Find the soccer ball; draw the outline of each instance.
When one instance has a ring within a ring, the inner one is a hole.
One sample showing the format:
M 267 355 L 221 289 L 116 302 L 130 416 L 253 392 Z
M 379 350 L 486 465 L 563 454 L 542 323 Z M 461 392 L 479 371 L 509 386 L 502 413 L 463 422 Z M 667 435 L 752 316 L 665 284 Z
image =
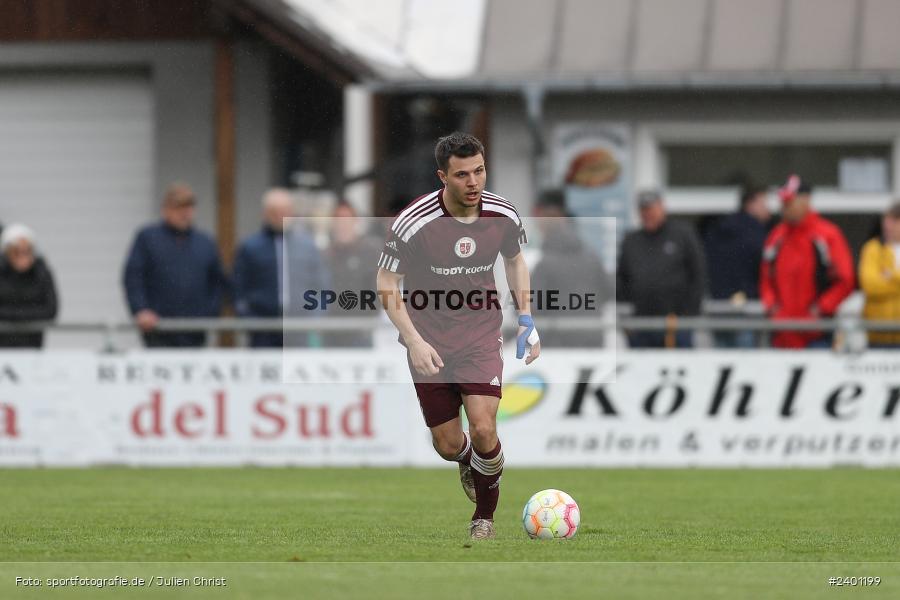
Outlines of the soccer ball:
M 548 489 L 536 493 L 528 500 L 523 511 L 523 525 L 526 532 L 531 538 L 550 539 L 571 539 L 575 534 L 580 522 L 580 510 L 574 499 L 566 493 L 555 489 Z

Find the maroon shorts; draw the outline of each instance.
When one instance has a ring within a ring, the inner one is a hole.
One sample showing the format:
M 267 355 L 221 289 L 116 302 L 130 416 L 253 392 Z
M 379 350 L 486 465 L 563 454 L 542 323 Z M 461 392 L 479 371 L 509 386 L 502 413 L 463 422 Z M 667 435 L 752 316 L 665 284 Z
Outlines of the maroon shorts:
M 460 416 L 460 408 L 463 404 L 461 395 L 480 395 L 502 398 L 502 381 L 503 361 L 500 344 L 491 348 L 481 348 L 455 356 L 441 356 L 444 366 L 436 376 L 423 376 L 416 372 L 407 353 L 408 363 L 420 405 L 426 424 L 430 428 L 442 424 Z

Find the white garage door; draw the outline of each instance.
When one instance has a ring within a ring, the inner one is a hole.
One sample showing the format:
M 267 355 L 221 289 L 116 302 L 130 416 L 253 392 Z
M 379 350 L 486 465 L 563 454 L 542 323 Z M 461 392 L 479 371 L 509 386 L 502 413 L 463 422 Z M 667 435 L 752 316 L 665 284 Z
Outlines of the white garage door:
M 124 319 L 127 315 L 120 281 L 123 262 L 135 229 L 157 213 L 153 196 L 154 148 L 153 107 L 149 77 L 139 75 L 107 74 L 53 75 L 49 74 L 0 74 L 0 220 L 4 225 L 15 222 L 25 223 L 36 231 L 43 252 L 55 275 L 61 303 L 60 321 Z M 98 344 L 99 336 L 51 334 L 45 344 L 52 347 Z

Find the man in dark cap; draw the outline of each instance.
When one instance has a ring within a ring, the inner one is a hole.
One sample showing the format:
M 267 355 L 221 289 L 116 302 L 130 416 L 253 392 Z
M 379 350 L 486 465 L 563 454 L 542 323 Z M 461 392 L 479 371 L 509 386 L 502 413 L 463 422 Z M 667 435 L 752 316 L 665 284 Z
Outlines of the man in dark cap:
M 193 192 L 187 184 L 175 183 L 168 188 L 164 197 L 161 210 L 162 220 L 138 231 L 125 266 L 123 282 L 129 307 L 148 347 L 192 347 L 205 345 L 205 334 L 201 332 L 175 332 L 167 333 L 155 331 L 160 317 L 219 317 L 224 295 L 229 287 L 215 243 L 211 236 L 194 228 L 194 221 L 196 200 Z
M 705 270 L 703 253 L 696 233 L 688 226 L 668 219 L 661 194 L 653 189 L 638 193 L 637 200 L 641 224 L 641 228 L 626 235 L 622 244 L 617 272 L 617 301 L 633 303 L 635 316 L 691 316 L 699 314 L 705 287 Z M 631 331 L 628 336 L 630 347 L 641 348 L 663 347 L 667 345 L 665 331 Z M 691 331 L 678 331 L 671 342 L 678 347 L 690 347 L 693 343 Z

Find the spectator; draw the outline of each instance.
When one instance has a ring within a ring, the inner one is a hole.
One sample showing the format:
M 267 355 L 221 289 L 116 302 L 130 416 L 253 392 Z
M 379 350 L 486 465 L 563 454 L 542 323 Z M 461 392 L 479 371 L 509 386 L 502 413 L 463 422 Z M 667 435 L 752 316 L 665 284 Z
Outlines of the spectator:
M 895 203 L 882 218 L 882 235 L 870 240 L 862 247 L 859 269 L 860 286 L 865 295 L 864 317 L 868 319 L 900 321 L 900 203 Z M 870 331 L 869 336 L 869 346 L 873 348 L 900 348 L 900 332 Z
M 304 291 L 328 289 L 327 274 L 319 252 L 311 237 L 298 228 L 290 228 L 287 219 L 295 215 L 294 202 L 288 190 L 275 187 L 264 194 L 262 201 L 264 223 L 261 230 L 243 241 L 237 252 L 234 269 L 236 313 L 241 317 L 279 318 L 285 315 L 289 306 L 301 306 Z M 285 344 L 282 332 L 251 332 L 250 345 L 257 348 L 279 348 Z M 305 346 L 309 344 L 309 335 L 291 336 L 291 345 Z M 299 317 L 305 311 L 295 311 Z M 283 281 L 287 274 L 289 282 Z M 289 264 L 283 264 L 286 257 Z
M 547 318 L 567 318 L 578 317 L 590 319 L 599 324 L 604 304 L 613 298 L 612 285 L 599 258 L 588 245 L 583 242 L 570 218 L 566 214 L 564 202 L 560 201 L 555 192 L 547 192 L 535 209 L 543 240 L 541 258 L 532 271 L 531 278 L 532 288 L 536 294 L 545 294 L 549 291 L 558 291 L 560 305 L 567 305 L 566 311 L 537 308 L 537 302 L 531 307 L 536 316 L 542 316 L 541 321 L 546 322 Z M 603 346 L 603 335 L 601 330 L 554 330 L 545 328 L 541 333 L 541 347 L 580 348 Z M 584 300 L 591 295 L 593 307 L 573 310 L 568 307 L 570 293 Z
M 332 215 L 331 243 L 324 255 L 332 278 L 334 290 L 339 294 L 346 290 L 358 295 L 363 290 L 376 291 L 375 280 L 377 272 L 377 264 L 372 259 L 380 255 L 382 241 L 374 236 L 361 234 L 360 228 L 361 224 L 354 208 L 349 203 L 339 203 Z M 368 347 L 372 345 L 372 330 L 331 331 L 325 338 L 325 345 L 337 347 Z M 329 316 L 366 317 L 376 317 L 378 312 L 366 311 L 359 306 L 333 304 L 329 308 Z
M 567 208 L 564 192 L 560 189 L 547 189 L 542 192 L 533 212 L 535 217 L 539 219 L 546 217 L 552 218 L 563 217 L 574 217 Z
M 717 300 L 729 300 L 736 307 L 742 306 L 746 300 L 759 300 L 759 274 L 761 258 L 771 216 L 767 204 L 767 194 L 765 188 L 748 184 L 741 192 L 740 211 L 722 218 L 707 231 L 704 241 L 708 270 L 710 297 Z M 756 345 L 756 337 L 752 331 L 715 331 L 716 345 L 722 347 L 752 347 Z
M 853 260 L 847 241 L 838 227 L 811 210 L 811 186 L 793 174 L 779 191 L 782 202 L 782 222 L 776 226 L 766 240 L 761 268 L 760 283 L 761 299 L 767 314 L 774 319 L 814 319 L 833 316 L 840 305 L 854 289 Z M 773 336 L 772 345 L 781 348 L 830 347 L 832 335 L 820 332 L 779 331 Z
M 129 308 L 142 332 L 146 347 L 196 347 L 205 345 L 206 333 L 197 331 L 163 333 L 156 330 L 159 318 L 216 317 L 220 315 L 223 299 L 228 290 L 229 283 L 224 273 L 215 242 L 210 236 L 194 228 L 195 197 L 190 187 L 184 184 L 173 184 L 166 191 L 161 210 L 162 222 L 142 228 L 136 235 L 124 268 L 124 284 Z
M 699 314 L 705 287 L 705 273 L 704 260 L 699 239 L 690 227 L 668 220 L 661 195 L 655 191 L 640 192 L 637 198 L 642 229 L 626 234 L 620 253 L 617 277 L 617 297 L 619 301 L 633 303 L 635 316 L 693 316 Z M 634 331 L 629 333 L 629 343 L 633 348 L 666 347 L 666 333 L 662 331 Z M 690 331 L 677 331 L 670 343 L 678 347 L 691 347 L 694 341 Z
M 0 242 L 3 254 L 0 258 L 0 321 L 13 323 L 51 320 L 56 317 L 58 308 L 56 291 L 52 274 L 46 263 L 39 255 L 34 234 L 30 228 L 19 224 L 11 224 L 3 230 Z M 11 348 L 40 348 L 43 344 L 43 332 L 8 332 L 0 333 L 0 347 Z

